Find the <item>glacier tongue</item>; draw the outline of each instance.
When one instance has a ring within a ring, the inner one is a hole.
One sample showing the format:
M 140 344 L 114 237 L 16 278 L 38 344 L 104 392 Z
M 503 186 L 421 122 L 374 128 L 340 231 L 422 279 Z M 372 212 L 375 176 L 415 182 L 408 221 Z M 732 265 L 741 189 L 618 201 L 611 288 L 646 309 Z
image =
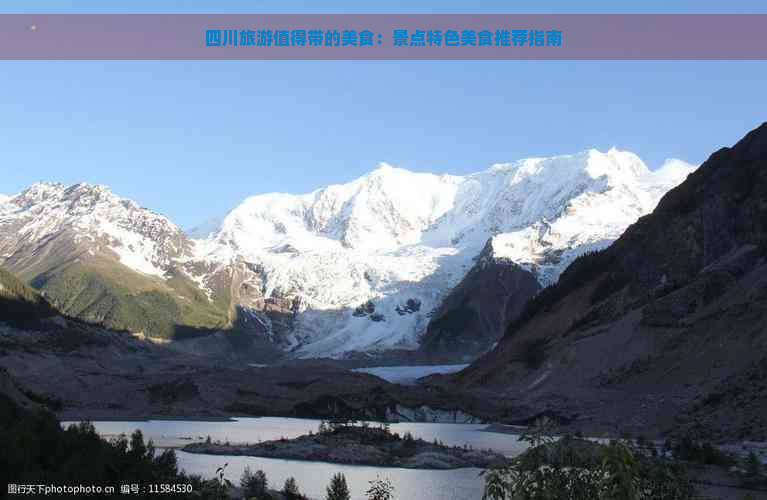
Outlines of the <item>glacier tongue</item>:
M 695 168 L 679 160 L 670 160 L 654 173 L 633 153 L 612 149 L 606 153 L 592 150 L 573 155 L 530 159 L 495 165 L 485 171 L 463 177 L 412 172 L 383 164 L 369 174 L 346 184 L 329 186 L 305 195 L 275 194 L 255 195 L 230 212 L 208 238 L 195 241 L 196 259 L 224 265 L 243 261 L 250 272 L 243 282 L 260 300 L 296 306 L 279 310 L 280 317 L 293 315 L 289 327 L 269 333 L 297 356 L 340 356 L 348 352 L 415 348 L 433 310 L 449 289 L 463 277 L 490 238 L 496 258 L 507 258 L 531 269 L 543 285 L 551 284 L 578 254 L 608 245 L 639 217 L 651 211 L 665 192 L 682 181 Z M 267 312 L 263 309 L 252 312 L 263 317 Z

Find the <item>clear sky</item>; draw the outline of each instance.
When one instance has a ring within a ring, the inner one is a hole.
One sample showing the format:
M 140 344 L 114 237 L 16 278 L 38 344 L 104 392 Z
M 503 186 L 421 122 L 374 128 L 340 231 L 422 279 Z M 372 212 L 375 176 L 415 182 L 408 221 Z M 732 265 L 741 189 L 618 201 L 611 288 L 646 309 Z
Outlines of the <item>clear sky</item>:
M 228 211 L 248 195 L 272 191 L 301 192 L 359 177 L 382 161 L 414 170 L 463 174 L 487 168 L 490 164 L 526 157 L 570 153 L 593 147 L 604 150 L 612 146 L 637 152 L 652 168 L 671 156 L 698 164 L 717 148 L 731 144 L 767 118 L 764 103 L 767 62 L 526 62 L 480 61 L 182 62 L 0 62 L 0 71 L 0 193 L 11 194 L 38 180 L 102 183 L 187 227 Z M 525 2 L 391 1 L 386 2 L 332 1 L 127 1 L 0 0 L 0 13 L 301 13 L 608 13 L 767 12 L 764 2 L 660 2 Z

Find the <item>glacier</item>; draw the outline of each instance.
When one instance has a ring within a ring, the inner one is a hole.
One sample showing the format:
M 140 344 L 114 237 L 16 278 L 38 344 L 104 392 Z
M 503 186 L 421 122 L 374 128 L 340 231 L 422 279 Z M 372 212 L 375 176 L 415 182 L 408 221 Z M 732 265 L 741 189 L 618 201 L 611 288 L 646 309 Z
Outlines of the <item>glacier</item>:
M 493 258 L 511 261 L 532 272 L 543 287 L 553 283 L 572 260 L 584 252 L 605 248 L 642 215 L 649 213 L 667 191 L 683 181 L 696 167 L 677 159 L 668 160 L 659 168 L 651 171 L 637 155 L 612 148 L 606 152 L 590 150 L 574 154 L 499 163 L 477 173 L 461 176 L 414 172 L 386 164 L 349 183 L 327 186 L 306 194 L 269 193 L 249 197 L 224 216 L 215 218 L 186 233 L 170 220 L 111 192 L 107 187 L 83 183 L 70 186 L 39 182 L 18 194 L 0 199 L 0 264 L 33 275 L 66 262 L 89 259 L 123 266 L 159 283 L 183 273 L 211 304 L 229 309 L 230 321 L 256 335 L 261 335 L 294 357 L 324 357 L 367 356 L 381 351 L 417 349 L 434 310 L 475 264 L 477 257 L 489 243 Z
M 543 286 L 553 283 L 572 260 L 584 252 L 605 248 L 638 218 L 652 211 L 664 193 L 683 181 L 696 167 L 679 160 L 667 160 L 658 170 L 650 170 L 636 154 L 614 148 L 604 153 L 594 149 L 571 155 L 527 159 L 495 165 L 486 170 L 464 176 L 417 173 L 385 164 L 349 183 L 329 186 L 303 195 L 274 193 L 251 196 L 225 216 L 214 229 L 206 223 L 203 238 L 194 239 L 193 259 L 207 264 L 207 268 L 244 264 L 249 271 L 244 283 L 262 299 L 292 304 L 280 313 L 291 315 L 290 328 L 266 333 L 295 357 L 344 356 L 353 351 L 365 353 L 395 349 L 415 349 L 433 311 L 448 291 L 464 276 L 489 240 L 496 258 L 510 260 L 532 271 Z M 270 317 L 257 307 L 250 312 L 271 330 Z

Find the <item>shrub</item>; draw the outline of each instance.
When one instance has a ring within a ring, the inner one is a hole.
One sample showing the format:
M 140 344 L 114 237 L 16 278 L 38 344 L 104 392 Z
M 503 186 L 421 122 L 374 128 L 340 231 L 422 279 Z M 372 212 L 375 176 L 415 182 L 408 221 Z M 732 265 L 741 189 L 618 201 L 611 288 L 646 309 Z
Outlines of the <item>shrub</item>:
M 655 500 L 691 500 L 695 498 L 695 494 L 683 468 L 667 460 L 645 455 L 629 442 L 617 441 L 604 445 L 569 437 L 556 441 L 548 435 L 534 432 L 524 437 L 533 447 L 514 459 L 509 466 L 490 470 L 485 473 L 485 486 L 483 500 Z
M 333 476 L 330 484 L 327 488 L 326 500 L 350 500 L 350 494 L 345 477 L 341 472 Z
M 749 454 L 746 460 L 745 468 L 748 475 L 754 477 L 762 475 L 762 465 L 761 461 L 757 455 L 752 450 Z
M 730 466 L 735 464 L 733 457 L 721 451 L 713 446 L 709 443 L 696 441 L 687 435 L 677 442 L 671 444 L 671 450 L 675 458 L 682 460 L 709 465 Z
M 300 492 L 297 484 L 295 478 L 289 477 L 285 482 L 283 488 L 283 493 L 287 500 L 299 500 L 303 497 Z
M 240 481 L 240 485 L 242 488 L 244 493 L 247 498 L 255 498 L 259 500 L 265 500 L 269 498 L 268 493 L 268 481 L 266 475 L 262 470 L 257 470 L 254 474 L 248 465 L 246 466 Z
M 376 478 L 378 479 L 369 482 L 370 486 L 366 493 L 368 500 L 394 500 L 394 488 L 391 482 L 388 478 L 384 479 Z
M 43 479 L 60 484 L 155 484 L 159 483 L 192 484 L 195 494 L 175 494 L 173 498 L 201 498 L 195 493 L 202 492 L 204 498 L 214 498 L 214 495 L 204 496 L 207 483 L 196 476 L 187 476 L 179 471 L 174 450 L 167 450 L 157 456 L 152 442 L 146 443 L 141 433 L 137 431 L 129 438 L 123 435 L 109 441 L 102 439 L 90 423 L 82 423 L 63 429 L 53 415 L 45 411 L 35 412 L 24 410 L 9 398 L 0 393 L 0 483 L 35 484 Z

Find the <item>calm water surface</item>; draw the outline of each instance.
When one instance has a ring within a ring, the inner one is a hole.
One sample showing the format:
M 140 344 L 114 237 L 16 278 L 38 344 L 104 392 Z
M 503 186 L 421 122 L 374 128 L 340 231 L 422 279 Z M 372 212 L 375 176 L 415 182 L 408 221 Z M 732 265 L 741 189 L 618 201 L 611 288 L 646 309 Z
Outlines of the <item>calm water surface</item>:
M 351 489 L 353 500 L 363 500 L 369 482 L 377 477 L 388 477 L 395 486 L 397 500 L 480 500 L 482 491 L 482 478 L 478 476 L 481 470 L 472 468 L 444 471 L 368 467 L 250 457 L 198 455 L 178 451 L 179 466 L 189 473 L 212 477 L 218 467 L 228 463 L 227 478 L 236 483 L 247 464 L 254 470 L 261 469 L 267 474 L 271 486 L 279 489 L 289 476 L 295 477 L 302 491 L 314 499 L 324 499 L 325 489 L 333 474 L 343 472 Z M 229 422 L 176 421 L 164 420 L 138 421 L 107 421 L 93 422 L 98 432 L 108 438 L 140 429 L 147 439 L 152 439 L 158 447 L 177 447 L 207 438 L 234 443 L 246 443 L 277 439 L 284 437 L 290 439 L 317 430 L 320 420 L 264 417 L 260 418 L 239 418 Z M 391 425 L 392 430 L 401 434 L 409 431 L 415 436 L 431 441 L 436 438 L 448 445 L 469 445 L 475 448 L 489 448 L 513 457 L 526 448 L 514 435 L 483 431 L 486 425 L 474 424 L 402 423 Z
M 415 384 L 417 379 L 435 374 L 447 374 L 459 372 L 470 365 L 467 364 L 455 364 L 451 365 L 428 365 L 406 366 L 394 366 L 372 367 L 353 369 L 354 372 L 366 373 L 374 375 L 393 383 L 408 385 Z

